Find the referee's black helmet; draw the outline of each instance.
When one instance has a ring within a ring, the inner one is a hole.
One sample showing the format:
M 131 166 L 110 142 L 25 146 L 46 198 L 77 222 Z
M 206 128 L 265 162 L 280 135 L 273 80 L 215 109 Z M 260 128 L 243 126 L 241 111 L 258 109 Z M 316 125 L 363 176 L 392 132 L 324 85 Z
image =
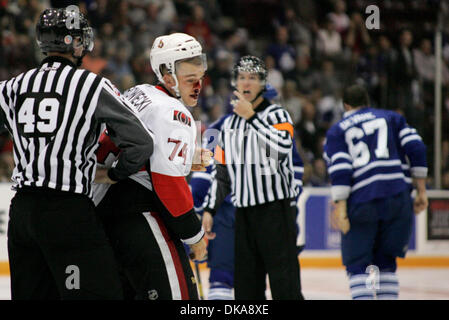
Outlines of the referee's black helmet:
M 76 10 L 69 10 L 65 8 L 61 8 L 55 9 L 51 8 L 43 11 L 37 23 L 36 28 L 37 42 L 43 53 L 54 52 L 74 52 L 74 40 L 79 37 L 83 48 L 83 55 L 88 52 L 92 51 L 94 44 L 94 37 L 92 29 L 89 25 L 87 20 L 82 13 Z
M 257 57 L 248 55 L 240 58 L 238 62 L 234 66 L 232 72 L 231 79 L 231 83 L 235 88 L 237 78 L 240 72 L 247 72 L 253 74 L 258 74 L 262 86 L 265 86 L 268 73 L 264 62 Z

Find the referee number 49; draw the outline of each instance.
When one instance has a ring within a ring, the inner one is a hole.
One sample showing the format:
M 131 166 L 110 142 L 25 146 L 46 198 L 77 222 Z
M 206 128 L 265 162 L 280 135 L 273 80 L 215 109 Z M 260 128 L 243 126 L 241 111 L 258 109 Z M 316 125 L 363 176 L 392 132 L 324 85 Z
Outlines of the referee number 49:
M 47 97 L 43 98 L 35 97 L 26 97 L 17 111 L 17 122 L 25 135 L 34 136 L 45 136 L 54 133 L 58 126 L 58 118 L 60 106 L 60 100 L 56 97 Z

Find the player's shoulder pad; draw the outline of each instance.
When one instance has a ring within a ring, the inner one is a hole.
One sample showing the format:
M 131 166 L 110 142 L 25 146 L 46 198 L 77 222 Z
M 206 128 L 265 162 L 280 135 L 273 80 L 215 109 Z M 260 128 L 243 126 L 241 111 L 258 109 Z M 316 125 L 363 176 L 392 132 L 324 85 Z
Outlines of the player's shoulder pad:
M 110 92 L 112 92 L 117 96 L 123 98 L 123 97 L 119 89 L 108 79 L 104 77 L 101 77 L 101 81 L 103 81 L 103 87 L 104 87 L 108 88 Z M 88 72 L 94 74 L 93 72 L 87 71 Z M 97 77 L 99 76 L 97 75 L 96 75 Z
M 175 98 L 170 96 L 155 87 L 151 88 L 157 93 L 155 98 L 156 98 L 153 102 L 157 108 L 161 110 L 164 114 L 169 114 L 170 119 L 174 121 L 174 123 L 184 125 L 190 127 L 194 126 L 194 119 L 190 112 L 187 108 L 182 102 Z
M 384 118 L 385 117 L 388 123 L 397 126 L 401 127 L 407 123 L 407 122 L 404 116 L 398 112 L 393 110 L 388 110 L 382 109 L 383 113 L 382 113 Z

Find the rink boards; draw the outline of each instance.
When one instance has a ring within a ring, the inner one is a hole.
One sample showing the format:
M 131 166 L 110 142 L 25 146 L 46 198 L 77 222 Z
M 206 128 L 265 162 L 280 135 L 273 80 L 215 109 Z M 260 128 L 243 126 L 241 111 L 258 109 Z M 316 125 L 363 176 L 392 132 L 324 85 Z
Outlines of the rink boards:
M 301 267 L 341 267 L 340 248 L 340 232 L 332 228 L 330 219 L 331 209 L 330 188 L 305 188 L 298 202 L 298 207 L 300 211 L 298 218 L 301 228 L 301 233 L 297 244 L 305 243 L 305 250 L 300 254 Z M 412 235 L 409 245 L 409 251 L 405 259 L 399 259 L 399 265 L 413 267 L 449 267 L 449 190 L 429 190 L 429 210 L 423 212 L 416 216 Z M 8 216 L 10 201 L 14 194 L 9 183 L 0 183 L 0 274 L 8 274 L 7 232 Z

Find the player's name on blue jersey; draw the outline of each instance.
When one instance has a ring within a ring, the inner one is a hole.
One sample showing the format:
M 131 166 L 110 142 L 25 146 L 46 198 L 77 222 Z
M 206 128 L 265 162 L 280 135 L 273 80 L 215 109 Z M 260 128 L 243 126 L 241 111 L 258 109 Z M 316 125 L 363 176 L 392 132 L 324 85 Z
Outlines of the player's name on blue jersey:
M 346 130 L 350 127 L 355 125 L 361 122 L 366 122 L 364 121 L 375 119 L 376 117 L 377 116 L 370 112 L 366 112 L 368 113 L 356 114 L 355 114 L 347 119 L 343 119 L 339 124 L 339 125 L 342 130 Z
M 352 202 L 366 202 L 377 198 L 381 198 L 398 193 L 410 187 L 410 171 L 414 177 L 423 177 L 427 176 L 426 148 L 416 130 L 408 126 L 404 117 L 393 111 L 369 108 L 363 108 L 346 113 L 343 119 L 328 130 L 324 149 L 324 153 L 332 183 L 332 196 L 334 200 L 346 199 L 350 197 Z

